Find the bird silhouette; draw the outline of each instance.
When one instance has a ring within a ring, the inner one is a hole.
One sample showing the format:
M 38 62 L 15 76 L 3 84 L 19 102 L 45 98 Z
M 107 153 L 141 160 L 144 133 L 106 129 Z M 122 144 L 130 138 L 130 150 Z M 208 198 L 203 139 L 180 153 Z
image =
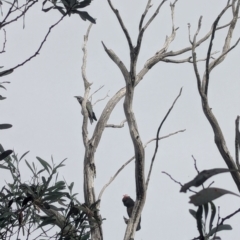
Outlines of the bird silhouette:
M 131 197 L 127 195 L 124 195 L 122 201 L 124 205 L 125 207 L 126 205 L 127 211 L 129 217 L 130 219 L 132 214 L 133 208 L 135 203 Z M 140 224 L 141 222 L 141 217 L 140 217 L 137 228 L 136 227 L 136 231 L 139 231 L 141 228 Z
M 94 112 L 93 111 L 91 102 L 87 100 L 86 104 L 86 108 L 88 112 L 89 119 L 91 124 L 93 123 L 93 120 L 97 121 L 97 119 Z M 80 96 L 75 96 L 82 107 L 82 103 L 84 99 L 84 98 Z

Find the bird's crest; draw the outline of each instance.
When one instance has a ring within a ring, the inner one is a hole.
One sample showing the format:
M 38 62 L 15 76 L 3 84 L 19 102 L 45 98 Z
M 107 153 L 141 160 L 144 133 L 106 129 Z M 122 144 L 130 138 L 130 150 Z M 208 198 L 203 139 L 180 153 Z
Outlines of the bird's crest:
M 124 194 L 123 197 L 123 199 L 128 198 L 130 196 L 126 194 Z

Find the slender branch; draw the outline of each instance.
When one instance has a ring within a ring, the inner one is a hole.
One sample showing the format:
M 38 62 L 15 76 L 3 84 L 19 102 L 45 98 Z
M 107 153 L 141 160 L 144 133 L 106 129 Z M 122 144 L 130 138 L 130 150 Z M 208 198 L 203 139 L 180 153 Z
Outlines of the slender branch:
M 129 47 L 130 51 L 134 50 L 133 49 L 133 46 L 132 41 L 127 29 L 126 28 L 123 22 L 118 10 L 113 7 L 111 0 L 108 0 L 109 5 L 112 10 L 115 14 L 123 31 L 126 37 Z
M 228 32 L 226 37 L 224 45 L 222 51 L 222 53 L 216 60 L 212 61 L 208 68 L 209 68 L 209 73 L 215 67 L 219 64 L 225 59 L 228 52 L 231 51 L 230 45 L 234 28 L 235 28 L 238 17 L 240 1 L 238 1 L 236 10 L 233 15 L 233 18 L 229 26 Z M 206 70 L 202 82 L 203 91 L 206 92 L 207 92 L 208 85 L 207 72 Z M 231 5 L 227 5 L 219 15 L 216 20 L 221 18 L 225 12 Z M 214 28 L 215 21 L 214 23 L 212 28 Z M 237 43 L 235 44 L 238 44 L 238 40 Z
M 99 201 L 102 197 L 103 193 L 107 187 L 111 184 L 122 170 L 131 162 L 135 159 L 135 156 L 132 157 L 125 163 L 120 167 L 114 175 L 114 176 L 110 178 L 109 182 L 104 185 L 99 194 L 98 199 Z M 185 128 L 184 130 L 180 130 L 178 131 L 167 135 L 159 138 L 158 140 L 161 140 L 167 138 L 171 136 L 185 131 Z M 154 139 L 151 139 L 144 144 L 144 149 L 146 148 L 148 144 L 154 141 L 156 141 L 156 138 L 152 138 Z
M 85 90 L 91 86 L 91 85 L 88 80 L 86 75 L 86 71 L 87 57 L 87 46 L 88 38 L 91 28 L 93 24 L 91 23 L 88 28 L 85 36 L 84 37 L 84 43 L 82 48 L 83 54 L 83 58 L 82 65 L 81 70 L 82 68 L 82 77 L 84 82 Z M 88 100 L 88 97 L 87 98 Z
M 209 64 L 211 53 L 213 42 L 213 38 L 214 40 L 217 25 L 220 19 L 220 16 L 218 16 L 216 20 L 214 22 L 213 26 L 212 35 L 210 41 L 208 50 L 207 54 L 206 65 L 206 82 L 204 91 L 205 95 L 207 95 L 209 80 Z
M 82 76 L 84 83 L 85 92 L 84 93 L 84 99 L 82 103 L 82 110 L 84 116 L 82 126 L 82 136 L 85 148 L 84 161 L 83 166 L 84 164 L 84 196 L 85 202 L 88 207 L 95 203 L 96 203 L 95 192 L 94 179 L 96 175 L 96 170 L 94 158 L 94 152 L 93 148 L 94 144 L 88 137 L 88 132 L 87 128 L 88 124 L 88 112 L 86 106 L 91 85 L 88 80 L 86 75 L 87 53 L 87 44 L 90 31 L 92 24 L 89 25 L 86 35 L 84 36 L 83 53 L 84 53 L 82 67 Z M 88 220 L 91 227 L 91 238 L 94 239 L 103 240 L 102 227 L 98 222 L 94 221 L 90 218 Z M 102 219 L 101 218 L 99 210 L 96 214 L 98 219 Z M 100 206 L 96 205 L 97 209 Z
M 223 61 L 227 54 L 231 51 L 239 44 L 240 38 L 239 38 L 234 45 L 224 52 L 210 64 L 211 66 L 210 65 L 210 70 L 211 70 Z
M 168 173 L 164 171 L 161 172 L 166 175 L 172 180 L 176 183 L 179 184 L 182 188 L 183 186 L 184 185 L 180 182 L 176 180 Z M 189 190 L 190 190 L 190 189 L 189 188 Z
M 192 154 L 192 157 L 194 161 L 194 167 L 198 174 L 201 172 L 199 171 L 197 165 L 197 161 Z M 203 189 L 204 189 L 204 184 L 201 184 Z
M 104 100 L 108 97 L 109 97 L 108 92 L 109 94 L 109 90 L 105 97 L 102 98 L 97 100 L 94 104 L 91 105 L 93 106 L 97 104 L 97 103 Z
M 152 5 L 151 4 L 151 0 L 148 0 L 148 2 L 146 6 L 145 10 L 141 17 L 139 25 L 139 31 L 141 31 L 143 22 L 145 17 L 146 17 L 146 15 L 148 11 L 151 7 Z
M 175 100 L 162 121 L 157 131 L 157 135 L 156 139 L 160 139 L 159 138 L 160 131 L 162 127 L 163 124 L 172 110 L 176 102 L 181 95 L 182 91 L 182 88 L 181 88 L 179 93 Z M 148 174 L 147 180 L 146 183 L 146 188 L 148 188 L 148 186 L 150 179 L 153 165 L 158 149 L 158 141 L 160 140 L 157 140 L 156 143 L 155 149 L 152 159 L 150 167 Z
M 91 84 L 89 83 L 86 72 L 87 60 L 87 46 L 89 34 L 92 26 L 92 23 L 91 23 L 88 28 L 85 36 L 84 37 L 84 43 L 82 49 L 83 53 L 82 68 L 81 66 L 82 77 L 84 84 L 85 91 L 84 94 L 84 99 L 82 103 L 82 110 L 84 118 L 83 119 L 82 128 L 82 132 L 83 142 L 86 149 L 85 148 L 86 152 L 88 148 L 88 132 L 87 128 L 88 124 L 88 114 L 86 106 L 86 102 L 87 102 Z
M 223 225 L 224 221 L 227 221 L 225 220 L 229 219 L 235 215 L 240 212 L 240 208 L 234 212 L 233 213 L 229 215 L 224 218 L 222 218 L 221 223 L 220 221 L 219 225 Z
M 168 173 L 164 171 L 161 172 L 166 175 L 172 180 L 176 183 L 180 185 L 182 188 L 183 184 L 180 184 L 182 183 L 176 180 Z M 197 192 L 190 189 L 188 189 L 190 192 L 197 193 Z
M 7 41 L 6 37 L 6 33 L 5 29 L 3 29 L 4 33 L 4 41 L 2 51 L 0 51 L 0 54 L 5 52 L 6 43 Z
M 126 118 L 125 120 L 124 120 L 118 125 L 110 124 L 108 124 L 104 127 L 113 128 L 122 128 L 123 127 L 125 122 L 127 122 Z
M 23 62 L 8 70 L 13 70 L 17 69 L 17 68 L 22 66 L 28 62 L 33 58 L 37 56 L 40 52 L 40 50 L 41 50 L 49 35 L 52 29 L 60 23 L 66 15 L 63 15 L 57 22 L 50 27 L 49 28 L 48 32 L 47 33 L 44 38 L 39 47 L 35 53 L 36 54 L 34 54 Z
M 0 25 L 0 27 L 1 29 L 4 25 L 3 24 L 7 19 L 10 15 L 14 6 L 14 5 L 17 0 L 14 0 L 6 15 L 4 19 L 2 21 Z
M 240 117 L 238 115 L 235 121 L 235 154 L 236 164 L 239 171 L 240 169 L 239 158 L 240 142 L 240 138 L 239 125 L 239 121 Z
M 143 28 L 144 30 L 144 32 L 147 28 L 158 14 L 160 9 L 162 6 L 167 0 L 162 0 L 162 2 L 161 2 L 156 10 L 152 16 L 148 21 Z
M 171 3 L 170 2 L 171 12 L 172 26 L 172 32 L 176 31 L 175 30 L 175 13 L 174 15 L 175 11 L 175 5 L 178 0 L 175 0 L 173 4 Z
M 203 94 L 201 85 L 201 80 L 197 65 L 197 59 L 195 50 L 196 46 L 196 38 L 200 29 L 201 25 L 201 23 L 202 17 L 200 17 L 198 25 L 198 28 L 194 36 L 194 37 L 192 45 L 192 54 L 194 70 L 196 76 L 198 89 L 199 93 L 201 96 L 202 98 Z
M 194 161 L 194 167 L 198 174 L 201 172 L 199 171 L 197 166 L 197 162 L 193 155 L 192 156 L 192 157 Z
M 129 78 L 129 73 L 126 67 L 122 61 L 120 59 L 114 52 L 113 50 L 109 49 L 107 49 L 107 48 L 103 42 L 102 43 L 102 44 L 104 48 L 104 49 L 110 58 L 114 61 L 121 71 L 125 79 L 125 80 Z
M 193 63 L 192 56 L 189 57 L 184 59 L 177 60 L 173 59 L 165 58 L 161 60 L 162 62 L 171 63 L 175 63 L 179 64 L 188 62 L 189 63 Z M 204 59 L 197 59 L 196 62 L 205 61 L 206 61 L 206 58 L 202 58 Z M 218 53 L 218 51 L 215 51 L 215 52 L 211 54 L 211 58 L 213 59 L 212 55 L 213 57 L 213 55 Z
M 34 0 L 36 1 L 32 1 L 30 5 L 28 7 L 27 4 L 25 4 L 22 6 L 26 5 L 25 9 L 22 11 L 22 13 L 15 18 L 9 21 L 10 22 L 5 22 L 7 18 L 11 13 L 11 12 L 9 13 L 8 11 L 8 13 L 3 21 L 1 22 L 0 27 L 1 28 L 13 22 L 18 20 L 20 18 L 25 15 L 25 14 L 34 4 L 38 2 L 38 0 Z M 14 0 L 15 3 L 16 0 Z M 14 4 L 13 2 L 13 4 L 12 7 Z M 11 9 L 12 11 L 12 8 Z
M 209 106 L 207 95 L 204 92 L 206 80 L 206 74 L 204 74 L 202 82 L 202 89 L 201 86 L 201 81 L 196 62 L 196 55 L 195 51 L 196 43 L 196 37 L 193 42 L 192 50 L 193 60 L 194 71 L 197 79 L 199 93 L 201 97 L 203 111 L 205 115 L 212 127 L 214 134 L 214 140 L 217 147 L 221 155 L 229 169 L 237 169 L 234 161 L 228 149 L 225 141 L 224 136 L 215 116 L 214 115 Z M 231 37 L 237 20 L 238 15 L 238 11 L 240 3 L 240 0 L 238 0 L 236 10 L 233 17 L 234 21 L 230 25 L 222 52 L 220 56 L 209 65 L 209 73 L 215 66 L 223 61 L 230 50 L 238 44 L 239 40 L 237 42 L 234 46 L 230 48 Z M 240 191 L 240 175 L 237 171 L 233 171 L 231 174 L 234 181 L 239 191 Z M 221 13 L 219 16 L 223 14 L 229 6 L 227 6 Z
M 95 94 L 105 86 L 103 85 L 101 86 L 96 90 L 89 96 L 89 100 L 92 100 L 92 96 Z M 95 102 L 95 104 L 96 104 L 96 103 Z
M 188 23 L 188 35 L 190 44 L 192 45 L 193 43 L 191 39 L 191 25 L 192 24 Z

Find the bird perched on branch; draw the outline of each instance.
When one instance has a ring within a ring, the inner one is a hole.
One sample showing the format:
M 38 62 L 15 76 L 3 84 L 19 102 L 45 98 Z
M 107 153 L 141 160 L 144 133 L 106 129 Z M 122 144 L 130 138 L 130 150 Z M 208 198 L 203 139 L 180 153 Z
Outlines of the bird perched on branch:
M 127 195 L 124 195 L 122 201 L 125 207 L 126 206 L 127 208 L 127 212 L 130 219 L 131 217 L 134 206 L 135 203 L 131 197 Z M 141 217 L 140 217 L 137 228 L 136 227 L 136 231 L 140 230 L 141 228 L 140 224 L 141 220 Z
M 89 119 L 91 124 L 93 123 L 93 120 L 97 121 L 97 119 L 94 112 L 93 111 L 91 102 L 87 100 L 86 104 L 86 108 L 88 112 Z M 75 96 L 82 107 L 82 103 L 84 99 L 84 98 L 80 96 Z

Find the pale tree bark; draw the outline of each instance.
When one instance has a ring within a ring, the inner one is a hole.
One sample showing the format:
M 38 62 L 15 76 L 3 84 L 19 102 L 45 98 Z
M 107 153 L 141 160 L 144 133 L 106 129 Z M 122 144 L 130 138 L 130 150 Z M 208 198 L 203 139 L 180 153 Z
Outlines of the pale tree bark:
M 194 45 L 194 50 L 208 39 L 215 32 L 227 28 L 232 28 L 233 24 L 233 20 L 228 23 L 218 27 L 212 26 L 208 32 L 200 40 L 194 42 L 190 41 L 190 45 L 176 51 L 168 50 L 171 44 L 175 39 L 177 31 L 174 20 L 176 1 L 170 5 L 172 18 L 172 26 L 170 35 L 167 36 L 162 48 L 157 51 L 156 54 L 146 61 L 142 69 L 137 73 L 136 71 L 137 61 L 141 46 L 143 36 L 148 27 L 159 13 L 162 6 L 167 0 L 161 1 L 155 11 L 148 21 L 144 24 L 145 18 L 151 5 L 151 0 L 148 0 L 146 6 L 139 23 L 139 31 L 136 47 L 132 42 L 129 32 L 126 28 L 119 12 L 113 5 L 111 0 L 107 0 L 119 23 L 128 43 L 130 55 L 130 63 L 129 70 L 113 50 L 109 49 L 102 43 L 105 51 L 120 70 L 127 86 L 119 90 L 107 103 L 100 116 L 93 133 L 92 137 L 88 136 L 87 126 L 88 122 L 88 115 L 86 107 L 91 85 L 87 79 L 85 70 L 86 68 L 86 61 L 87 51 L 86 46 L 90 29 L 88 31 L 84 39 L 85 40 L 83 49 L 84 53 L 83 64 L 82 70 L 85 89 L 84 98 L 82 105 L 84 118 L 82 128 L 82 135 L 85 148 L 84 163 L 84 197 L 88 207 L 97 202 L 95 194 L 95 183 L 94 183 L 96 172 L 95 158 L 95 153 L 101 140 L 102 135 L 106 127 L 110 127 L 114 128 L 123 126 L 124 121 L 118 126 L 112 124 L 108 124 L 108 120 L 112 111 L 118 102 L 125 96 L 124 103 L 124 110 L 134 148 L 135 154 L 134 159 L 136 159 L 135 164 L 136 196 L 135 205 L 125 233 L 124 240 L 134 239 L 135 232 L 146 198 L 147 185 L 149 181 L 151 173 L 151 168 L 146 182 L 144 172 L 145 154 L 143 145 L 138 130 L 137 124 L 132 107 L 132 102 L 134 98 L 134 94 L 135 88 L 154 65 L 160 62 L 177 63 L 185 63 L 187 62 L 196 64 L 199 61 L 205 61 L 206 59 L 197 60 L 191 55 L 180 60 L 174 58 L 186 53 L 191 52 Z M 95 225 L 91 230 L 91 238 L 94 240 L 102 240 L 103 238 L 101 223 Z M 222 12 L 221 15 L 225 13 L 229 7 L 228 5 Z M 101 191 L 97 200 L 101 200 L 102 193 Z M 223 58 L 227 51 L 226 49 L 221 58 Z M 100 201 L 96 206 L 100 209 Z M 215 53 L 210 53 L 208 57 L 209 58 Z M 101 221 L 100 212 L 98 216 Z M 232 9 L 236 11 L 237 7 Z
M 199 19 L 198 28 L 194 36 L 192 43 L 192 54 L 194 71 L 196 76 L 199 94 L 201 98 L 203 111 L 211 126 L 213 130 L 215 143 L 221 155 L 229 169 L 233 169 L 237 170 L 239 168 L 235 165 L 238 164 L 238 159 L 236 156 L 236 164 L 229 151 L 223 134 L 219 124 L 212 110 L 209 106 L 208 94 L 209 80 L 210 74 L 213 69 L 222 62 L 223 62 L 229 52 L 235 47 L 236 47 L 240 40 L 240 37 L 234 45 L 230 47 L 233 33 L 239 18 L 239 14 L 240 0 L 231 0 L 233 1 L 228 1 L 227 5 L 219 15 L 213 23 L 212 28 L 211 38 L 207 54 L 206 64 L 206 68 L 203 74 L 202 81 L 201 79 L 197 64 L 197 57 L 196 52 L 197 40 L 196 40 L 201 27 L 201 18 Z M 211 51 L 213 43 L 213 40 L 217 30 L 221 28 L 217 26 L 219 21 L 224 14 L 228 9 L 232 10 L 232 19 L 230 23 L 226 25 L 228 29 L 222 51 L 218 57 L 210 62 Z M 240 191 L 240 175 L 238 171 L 232 171 L 231 174 L 234 181 L 239 191 Z

